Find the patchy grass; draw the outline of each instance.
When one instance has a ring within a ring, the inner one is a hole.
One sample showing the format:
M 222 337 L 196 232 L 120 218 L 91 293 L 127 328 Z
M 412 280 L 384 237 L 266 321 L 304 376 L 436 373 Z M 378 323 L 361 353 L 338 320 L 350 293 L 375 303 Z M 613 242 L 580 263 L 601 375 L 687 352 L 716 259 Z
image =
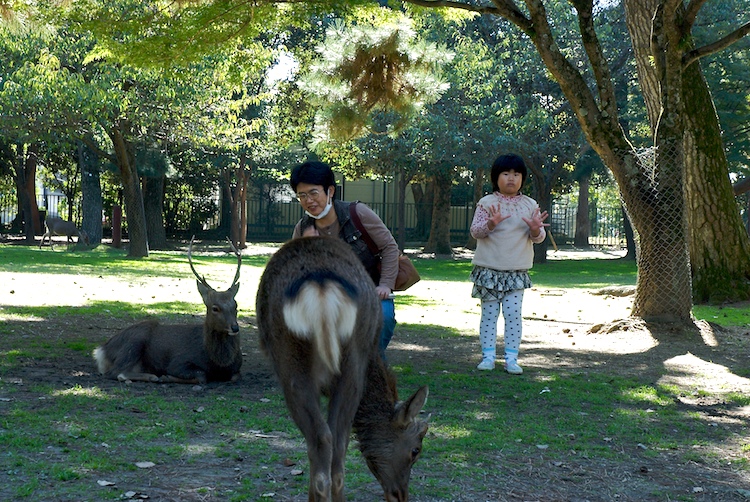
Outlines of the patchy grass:
M 495 500 L 650 500 L 741 501 L 750 496 L 750 405 L 747 324 L 743 307 L 696 307 L 696 315 L 726 327 L 713 331 L 714 345 L 702 344 L 694 333 L 685 334 L 633 331 L 596 336 L 586 332 L 587 327 L 550 321 L 526 322 L 523 349 L 528 361 L 522 376 L 476 371 L 476 332 L 452 323 L 452 317 L 475 310 L 470 297 L 457 313 L 435 314 L 442 302 L 416 287 L 398 298 L 399 309 L 425 311 L 425 322 L 401 323 L 388 353 L 403 398 L 427 383 L 431 392 L 424 412 L 431 416 L 424 454 L 413 470 L 410 499 L 417 502 Z M 307 461 L 303 437 L 289 418 L 282 395 L 256 340 L 252 310 L 255 282 L 268 256 L 243 258 L 241 320 L 244 361 L 240 383 L 199 386 L 168 384 L 124 384 L 100 378 L 89 355 L 95 346 L 132 321 L 148 315 L 180 322 L 199 322 L 203 310 L 182 252 L 154 253 L 146 260 L 128 260 L 121 251 L 62 252 L 1 245 L 0 281 L 7 286 L 17 275 L 20 262 L 38 284 L 55 284 L 54 275 L 81 275 L 80 280 L 60 282 L 59 299 L 77 298 L 69 304 L 21 304 L 22 290 L 0 290 L 0 500 L 120 500 L 147 497 L 151 500 L 307 500 Z M 635 283 L 634 266 L 615 260 L 578 260 L 574 263 L 555 261 L 535 268 L 533 280 L 539 287 L 576 289 Z M 381 500 L 382 493 L 353 443 L 347 457 L 347 497 L 354 501 Z M 443 290 L 442 283 L 466 283 L 471 266 L 467 261 L 416 259 L 425 284 Z M 232 271 L 232 257 L 218 252 L 196 255 L 198 270 L 214 270 L 218 281 Z M 709 366 L 706 373 L 673 362 L 688 354 Z M 87 277 L 87 296 L 75 296 Z M 565 302 L 565 296 L 550 296 L 544 302 Z

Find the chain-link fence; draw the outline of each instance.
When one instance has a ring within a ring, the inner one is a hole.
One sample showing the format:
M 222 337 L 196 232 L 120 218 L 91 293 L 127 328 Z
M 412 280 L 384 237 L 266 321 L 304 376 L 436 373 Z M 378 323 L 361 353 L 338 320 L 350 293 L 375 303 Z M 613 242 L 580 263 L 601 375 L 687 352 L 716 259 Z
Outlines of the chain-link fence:
M 659 149 L 651 148 L 622 152 L 619 159 L 621 171 L 617 174 L 623 203 L 633 227 L 638 267 L 638 291 L 633 311 L 633 316 L 657 319 L 662 316 L 668 318 L 685 311 L 684 307 L 692 305 L 692 297 L 688 237 L 687 214 L 685 202 L 684 163 L 681 147 Z

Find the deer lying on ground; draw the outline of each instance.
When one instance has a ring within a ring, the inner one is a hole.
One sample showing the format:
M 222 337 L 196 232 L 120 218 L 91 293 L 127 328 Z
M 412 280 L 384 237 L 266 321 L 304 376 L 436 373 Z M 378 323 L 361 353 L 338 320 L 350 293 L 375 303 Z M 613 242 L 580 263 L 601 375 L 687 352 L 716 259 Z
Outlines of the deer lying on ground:
M 344 501 L 344 464 L 350 433 L 353 426 L 368 466 L 383 488 L 386 502 L 407 501 L 411 468 L 419 456 L 428 423 L 416 418 L 426 401 L 428 390 L 425 385 L 403 403 L 397 401 L 395 380 L 380 357 L 377 346 L 382 323 L 382 312 L 373 282 L 348 244 L 334 237 L 305 237 L 290 241 L 277 251 L 266 266 L 257 292 L 256 309 L 261 347 L 269 358 L 282 386 L 287 406 L 291 416 L 305 437 L 310 465 L 309 501 Z M 321 410 L 321 395 L 328 396 L 327 420 Z
M 239 379 L 242 360 L 235 296 L 238 292 L 241 260 L 241 255 L 230 241 L 232 248 L 238 260 L 236 274 L 229 290 L 217 293 L 195 269 L 191 257 L 193 241 L 191 240 L 188 253 L 190 267 L 197 280 L 197 286 L 206 307 L 206 315 L 203 325 L 164 325 L 155 320 L 147 320 L 126 328 L 95 349 L 93 355 L 100 371 L 105 377 L 127 382 L 133 381 L 204 384 L 209 381 L 235 381 Z
M 86 232 L 77 228 L 74 223 L 62 219 L 62 218 L 55 216 L 46 216 L 45 221 L 46 231 L 39 245 L 40 250 L 44 242 L 45 238 L 49 238 L 50 248 L 54 249 L 53 235 L 66 236 L 68 244 L 71 244 L 73 235 L 77 236 L 79 244 L 82 240 L 88 247 L 90 244 L 89 238 Z

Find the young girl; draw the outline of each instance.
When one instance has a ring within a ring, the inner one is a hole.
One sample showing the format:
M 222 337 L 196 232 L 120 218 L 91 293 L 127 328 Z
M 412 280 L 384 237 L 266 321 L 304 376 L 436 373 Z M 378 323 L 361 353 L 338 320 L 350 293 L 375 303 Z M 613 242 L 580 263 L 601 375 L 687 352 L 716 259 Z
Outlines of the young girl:
M 542 242 L 546 236 L 544 220 L 548 217 L 547 211 L 541 212 L 536 201 L 519 193 L 527 175 L 527 168 L 522 158 L 514 154 L 500 156 L 494 161 L 491 172 L 493 192 L 478 201 L 471 227 L 471 234 L 478 240 L 473 262 L 474 266 L 470 278 L 473 283 L 472 297 L 481 299 L 480 339 L 482 350 L 482 360 L 476 368 L 480 370 L 491 370 L 495 367 L 497 327 L 501 304 L 504 320 L 504 342 L 505 368 L 508 373 L 520 375 L 523 371 L 517 362 L 522 334 L 522 304 L 524 289 L 531 287 L 528 271 L 533 265 L 533 244 Z

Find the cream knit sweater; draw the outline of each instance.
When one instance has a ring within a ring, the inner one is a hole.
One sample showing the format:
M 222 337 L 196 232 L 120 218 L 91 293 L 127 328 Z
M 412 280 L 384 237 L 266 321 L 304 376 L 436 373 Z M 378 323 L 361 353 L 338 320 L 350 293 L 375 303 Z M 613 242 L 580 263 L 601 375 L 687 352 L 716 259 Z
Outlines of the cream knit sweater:
M 533 244 L 542 242 L 546 236 L 545 230 L 542 226 L 539 236 L 532 239 L 528 225 L 522 218 L 530 219 L 538 205 L 535 200 L 524 195 L 518 195 L 511 197 L 505 196 L 495 192 L 484 197 L 478 201 L 470 231 L 473 237 L 477 238 L 477 246 L 472 263 L 481 266 L 500 271 L 506 271 L 529 270 L 533 264 Z M 487 225 L 490 217 L 489 207 L 499 205 L 502 216 L 510 215 L 510 217 L 502 221 L 490 232 Z

